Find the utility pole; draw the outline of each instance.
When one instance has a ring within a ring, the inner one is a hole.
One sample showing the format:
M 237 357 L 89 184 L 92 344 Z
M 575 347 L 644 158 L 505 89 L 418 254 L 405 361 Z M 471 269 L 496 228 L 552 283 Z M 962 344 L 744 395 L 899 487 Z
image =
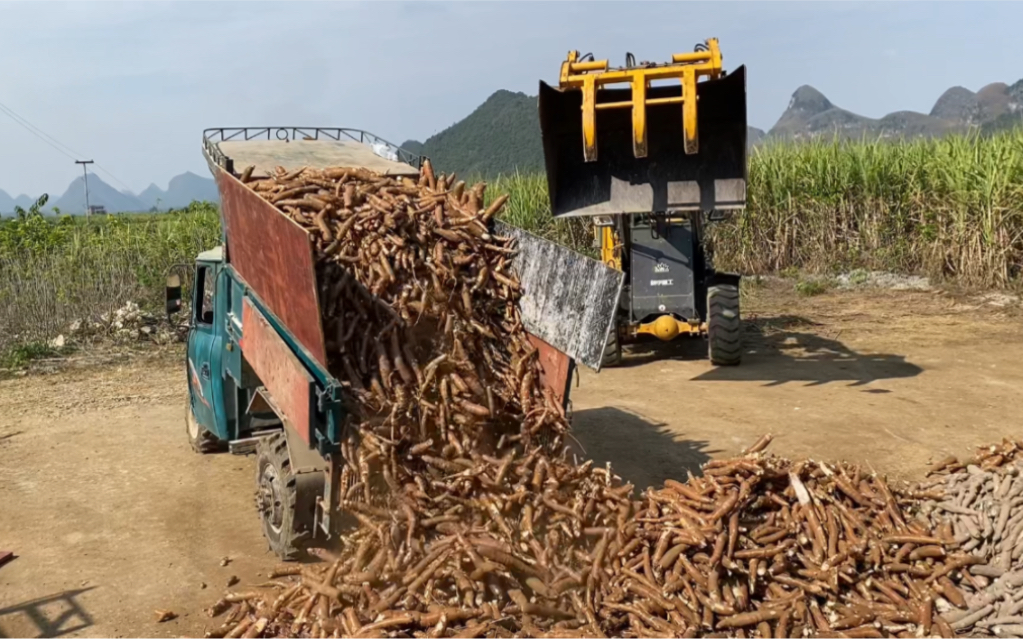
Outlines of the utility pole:
M 89 201 L 89 197 L 87 165 L 94 163 L 93 159 L 85 161 L 75 161 L 76 164 L 81 164 L 83 167 L 86 203 L 86 210 L 87 218 L 91 218 L 91 207 Z

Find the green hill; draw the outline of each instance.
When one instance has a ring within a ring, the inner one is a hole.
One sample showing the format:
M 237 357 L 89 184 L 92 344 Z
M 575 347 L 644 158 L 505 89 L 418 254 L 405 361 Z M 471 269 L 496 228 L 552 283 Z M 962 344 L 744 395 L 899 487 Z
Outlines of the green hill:
M 503 174 L 540 171 L 544 168 L 536 97 L 501 90 L 496 92 L 467 117 L 421 143 L 414 140 L 406 141 L 402 146 L 408 150 L 428 156 L 439 171 L 455 172 L 463 176 L 479 175 L 487 177 Z

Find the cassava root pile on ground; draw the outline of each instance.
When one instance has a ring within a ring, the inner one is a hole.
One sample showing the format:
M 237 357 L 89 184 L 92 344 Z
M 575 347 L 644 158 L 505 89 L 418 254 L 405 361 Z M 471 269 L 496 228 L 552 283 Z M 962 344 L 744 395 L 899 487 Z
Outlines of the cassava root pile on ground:
M 943 489 L 943 498 L 923 503 L 919 511 L 935 525 L 951 524 L 955 541 L 979 560 L 978 564 L 970 567 L 961 584 L 965 598 L 960 608 L 945 613 L 945 618 L 959 631 L 991 632 L 999 636 L 1023 636 L 1023 473 L 1023 443 L 1006 440 L 1000 444 L 981 448 L 973 459 L 963 463 L 951 457 L 935 464 L 932 471 L 943 474 L 928 484 Z
M 767 436 L 741 457 L 707 463 L 700 478 L 670 482 L 639 497 L 607 468 L 569 462 L 562 446 L 568 425 L 562 406 L 539 381 L 541 369 L 515 309 L 520 288 L 509 266 L 514 249 L 506 239 L 493 236 L 488 223 L 505 200 L 483 207 L 483 190 L 433 173 L 427 165 L 418 180 L 387 178 L 356 169 L 302 170 L 244 182 L 312 233 L 319 255 L 318 274 L 331 369 L 348 387 L 353 423 L 343 450 L 347 463 L 342 505 L 361 524 L 345 538 L 341 556 L 327 566 L 284 566 L 261 588 L 229 593 L 210 610 L 227 618 L 208 636 L 756 636 L 831 635 L 855 637 L 953 635 L 951 627 L 935 611 L 935 602 L 961 599 L 956 583 L 963 568 L 980 560 L 958 549 L 951 528 L 937 530 L 906 516 L 904 506 L 920 495 L 891 490 L 882 478 L 848 467 L 764 456 Z

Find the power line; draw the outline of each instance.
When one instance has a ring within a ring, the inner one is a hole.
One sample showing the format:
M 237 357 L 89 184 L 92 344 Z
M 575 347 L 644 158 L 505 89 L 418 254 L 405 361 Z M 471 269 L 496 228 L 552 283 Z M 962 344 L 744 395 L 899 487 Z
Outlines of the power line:
M 16 123 L 59 152 L 73 160 L 77 161 L 77 158 L 84 155 L 72 149 L 30 122 L 26 119 L 15 112 L 8 106 L 0 102 L 0 113 L 4 113 Z M 114 181 L 127 190 L 131 191 L 131 188 L 100 164 L 94 163 L 95 167 L 107 175 Z
M 0 103 L 0 111 L 11 117 L 11 119 L 41 140 L 59 152 L 73 160 L 81 156 L 77 156 L 70 154 L 35 131 L 18 120 L 5 106 Z

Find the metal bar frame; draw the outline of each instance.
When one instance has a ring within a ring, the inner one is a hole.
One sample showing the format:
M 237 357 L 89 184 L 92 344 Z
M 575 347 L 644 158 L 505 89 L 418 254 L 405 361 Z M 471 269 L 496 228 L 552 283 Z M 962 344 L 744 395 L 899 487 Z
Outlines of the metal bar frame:
M 682 54 L 673 54 L 671 64 L 645 64 L 641 66 L 609 69 L 608 60 L 580 62 L 578 51 L 571 51 L 560 68 L 559 89 L 580 89 L 583 93 L 582 107 L 584 158 L 586 162 L 597 161 L 596 110 L 623 108 L 632 108 L 634 157 L 641 158 L 647 157 L 646 106 L 656 104 L 682 104 L 685 147 L 685 154 L 698 154 L 696 84 L 702 76 L 715 79 L 723 75 L 722 60 L 717 38 L 710 38 L 706 42 L 703 50 Z M 653 80 L 680 79 L 683 94 L 676 98 L 646 99 L 646 91 Z M 631 90 L 631 99 L 627 101 L 597 103 L 596 93 L 604 85 L 629 83 Z
M 327 139 L 337 141 L 348 139 L 371 146 L 376 143 L 382 144 L 397 155 L 400 161 L 419 169 L 425 157 L 406 150 L 372 133 L 360 129 L 329 127 L 216 127 L 203 130 L 203 146 L 210 161 L 234 175 L 233 161 L 219 149 L 219 142 L 238 140 L 314 140 Z

